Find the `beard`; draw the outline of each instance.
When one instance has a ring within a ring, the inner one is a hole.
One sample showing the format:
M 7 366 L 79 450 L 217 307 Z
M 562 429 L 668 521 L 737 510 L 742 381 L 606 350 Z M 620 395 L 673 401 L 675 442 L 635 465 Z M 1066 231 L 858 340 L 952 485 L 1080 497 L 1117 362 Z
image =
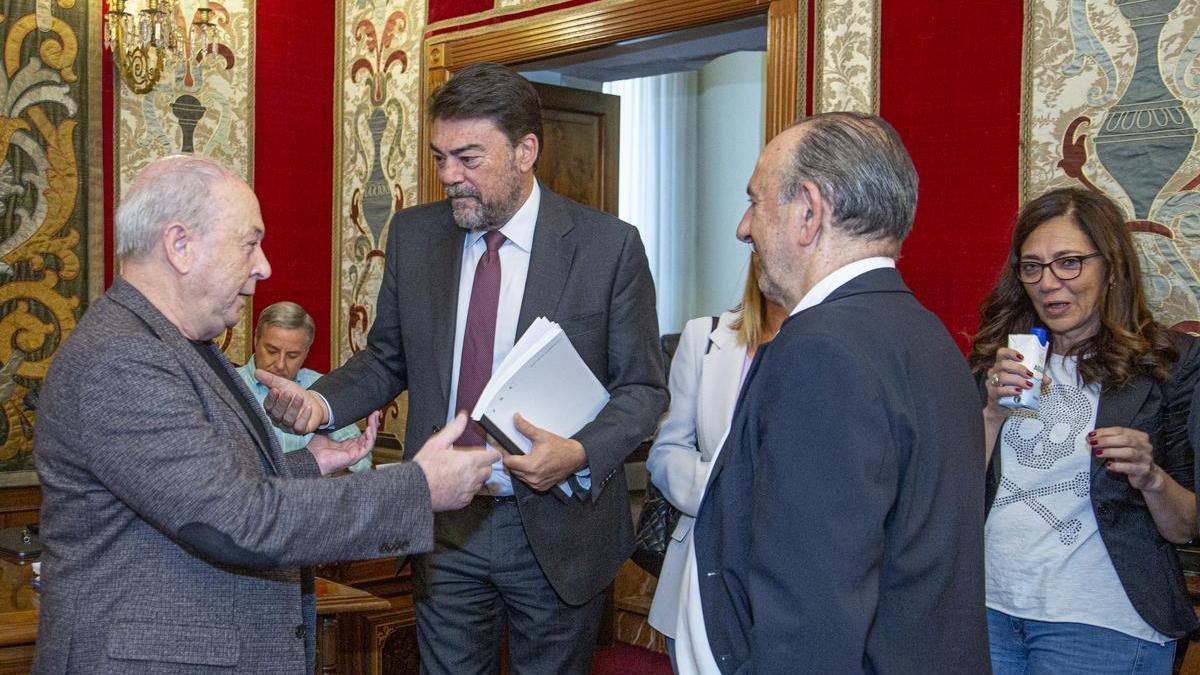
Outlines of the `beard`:
M 445 187 L 447 195 L 451 198 L 452 215 L 455 222 L 461 229 L 472 230 L 478 229 L 491 230 L 499 229 L 508 222 L 521 205 L 521 189 L 520 174 L 514 164 L 504 183 L 498 186 L 501 193 L 496 199 L 490 200 L 485 199 L 477 188 L 461 184 L 454 184 Z

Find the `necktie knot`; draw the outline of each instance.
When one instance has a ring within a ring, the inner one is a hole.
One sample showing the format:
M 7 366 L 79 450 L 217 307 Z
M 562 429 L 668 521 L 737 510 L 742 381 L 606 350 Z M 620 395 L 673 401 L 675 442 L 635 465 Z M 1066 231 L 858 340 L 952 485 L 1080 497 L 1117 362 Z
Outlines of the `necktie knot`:
M 497 253 L 504 242 L 506 238 L 499 230 L 491 230 L 485 233 L 484 238 L 488 253 Z

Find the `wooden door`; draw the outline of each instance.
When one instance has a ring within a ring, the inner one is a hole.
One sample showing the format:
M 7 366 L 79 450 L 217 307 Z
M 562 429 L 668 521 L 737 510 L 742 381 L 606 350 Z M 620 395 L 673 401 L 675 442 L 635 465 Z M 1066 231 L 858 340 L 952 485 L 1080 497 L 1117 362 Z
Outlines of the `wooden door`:
M 585 205 L 616 215 L 618 202 L 618 170 L 620 97 L 609 94 L 544 84 L 535 83 L 543 108 L 544 137 L 536 174 L 543 184 L 552 190 Z

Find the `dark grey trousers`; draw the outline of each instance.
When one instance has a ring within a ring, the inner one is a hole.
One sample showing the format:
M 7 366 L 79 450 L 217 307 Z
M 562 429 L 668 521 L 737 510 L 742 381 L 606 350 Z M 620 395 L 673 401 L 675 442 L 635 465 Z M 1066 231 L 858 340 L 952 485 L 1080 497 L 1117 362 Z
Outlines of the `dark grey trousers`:
M 413 558 L 414 594 L 422 672 L 431 675 L 490 675 L 500 672 L 501 642 L 506 624 L 508 629 L 508 672 L 513 675 L 590 675 L 603 604 L 602 592 L 581 606 L 568 606 L 557 596 L 541 570 L 528 543 L 516 504 L 478 497 L 464 509 L 435 516 L 435 552 Z

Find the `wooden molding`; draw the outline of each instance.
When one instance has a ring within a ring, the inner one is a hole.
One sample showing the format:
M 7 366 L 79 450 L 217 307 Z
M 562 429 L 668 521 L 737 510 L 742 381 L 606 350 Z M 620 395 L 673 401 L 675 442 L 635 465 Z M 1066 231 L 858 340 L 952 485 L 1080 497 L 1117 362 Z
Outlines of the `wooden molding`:
M 484 61 L 513 64 L 579 52 L 617 42 L 759 14 L 767 14 L 768 22 L 766 101 L 766 139 L 771 138 L 796 118 L 799 76 L 806 53 L 801 44 L 801 20 L 798 0 L 630 0 L 615 2 L 605 0 L 459 33 L 440 34 L 424 40 L 422 98 L 464 66 Z M 428 123 L 422 113 L 419 188 L 420 202 L 435 201 L 443 196 L 432 161 L 424 149 L 429 139 Z

